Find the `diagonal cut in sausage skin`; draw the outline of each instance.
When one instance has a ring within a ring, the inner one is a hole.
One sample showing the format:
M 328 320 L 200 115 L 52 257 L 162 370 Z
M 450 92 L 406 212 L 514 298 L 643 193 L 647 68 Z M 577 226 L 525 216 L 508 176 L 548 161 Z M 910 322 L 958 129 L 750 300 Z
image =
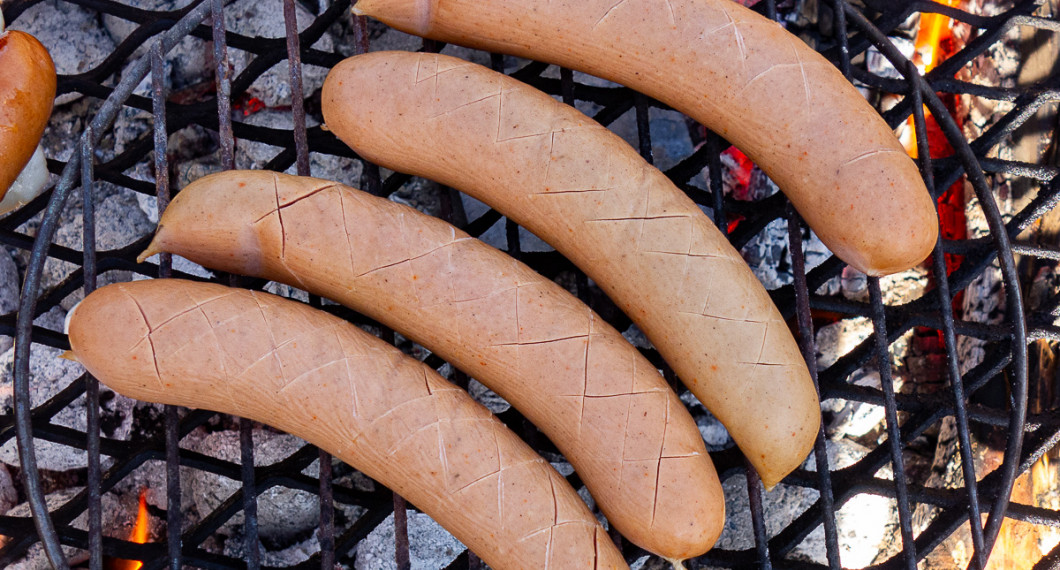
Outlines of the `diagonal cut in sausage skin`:
M 769 488 L 804 461 L 820 427 L 819 400 L 798 346 L 771 299 L 740 256 L 697 205 L 620 138 L 576 110 L 512 78 L 456 58 L 432 54 L 379 52 L 346 59 L 331 70 L 323 89 L 323 113 L 329 129 L 363 157 L 388 168 L 436 180 L 482 200 L 548 242 L 592 278 L 643 331 L 692 392 L 722 422 Z
M 884 275 L 908 269 L 929 257 L 938 233 L 936 210 L 916 167 L 887 124 L 830 62 L 776 23 L 730 0 L 359 0 L 352 11 L 371 16 L 399 30 L 446 42 L 558 64 L 625 85 L 684 112 L 737 146 L 771 177 L 830 250 L 850 265 L 870 275 Z
M 575 468 L 612 525 L 635 544 L 671 560 L 683 560 L 707 551 L 720 535 L 724 520 L 724 500 L 720 483 L 695 422 L 655 368 L 617 332 L 571 294 L 519 262 L 439 220 L 402 205 L 328 181 L 267 172 L 231 171 L 205 177 L 184 188 L 166 209 L 154 240 L 141 258 L 166 250 L 213 268 L 285 282 L 351 307 L 428 348 L 506 398 L 557 445 Z
M 247 417 L 292 433 L 327 451 L 409 499 L 495 568 L 627 568 L 621 554 L 568 483 L 491 413 L 425 365 L 345 321 L 312 307 L 265 293 L 181 280 L 164 279 L 112 284 L 93 292 L 71 312 L 68 328 L 73 354 L 93 375 L 119 393 L 146 401 L 208 409 Z

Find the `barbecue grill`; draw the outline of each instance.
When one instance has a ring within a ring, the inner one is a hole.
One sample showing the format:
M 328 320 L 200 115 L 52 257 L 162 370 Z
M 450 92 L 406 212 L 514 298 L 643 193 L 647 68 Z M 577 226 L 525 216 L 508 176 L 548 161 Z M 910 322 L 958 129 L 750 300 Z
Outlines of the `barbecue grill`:
M 1060 102 L 1059 80 L 1018 88 L 954 80 L 957 71 L 983 54 L 1016 25 L 1059 33 L 1060 22 L 1037 14 L 1043 0 L 1017 0 L 996 16 L 977 15 L 925 1 L 837 0 L 819 5 L 832 24 L 799 30 L 853 82 L 903 97 L 884 117 L 894 127 L 912 117 L 917 127 L 920 168 L 935 197 L 964 176 L 980 204 L 990 229 L 986 236 L 943 241 L 932 256 L 934 287 L 921 297 L 898 304 L 884 302 L 879 280 L 869 277 L 867 303 L 819 292 L 823 284 L 843 273 L 844 263 L 833 257 L 807 270 L 802 222 L 781 194 L 748 203 L 723 194 L 720 155 L 729 145 L 709 132 L 703 144 L 665 171 L 675 184 L 712 212 L 723 232 L 730 213 L 743 218 L 727 236 L 739 250 L 776 219 L 787 220 L 793 282 L 770 292 L 785 318 L 791 319 L 823 399 L 883 406 L 887 436 L 849 467 L 829 466 L 823 432 L 810 459 L 822 468 L 796 470 L 783 484 L 819 491 L 817 501 L 781 529 L 767 534 L 762 489 L 753 474 L 746 479 L 755 547 L 742 550 L 718 548 L 690 562 L 692 567 L 841 568 L 836 513 L 856 495 L 869 494 L 895 500 L 898 514 L 897 551 L 874 568 L 912 568 L 956 534 L 970 530 L 973 566 L 987 558 L 1006 519 L 1060 528 L 1060 511 L 1009 501 L 1015 480 L 1060 441 L 1060 414 L 1050 409 L 1028 414 L 1028 343 L 1042 339 L 1060 341 L 1060 328 L 1054 322 L 1060 298 L 1054 291 L 1032 310 L 1026 310 L 1015 256 L 1052 263 L 1060 258 L 1060 249 L 1015 240 L 1060 201 L 1058 167 L 1000 159 L 992 152 L 1042 107 Z M 18 439 L 23 491 L 34 517 L 0 516 L 0 566 L 11 565 L 39 541 L 55 568 L 67 567 L 62 545 L 88 550 L 90 568 L 101 568 L 106 557 L 142 560 L 145 568 L 259 568 L 257 496 L 276 485 L 313 493 L 320 498 L 319 551 L 297 567 L 353 566 L 354 546 L 394 512 L 397 567 L 410 567 L 404 501 L 377 485 L 375 492 L 332 483 L 349 471 L 309 444 L 269 467 L 255 467 L 251 421 L 239 421 L 241 461 L 224 461 L 182 448 L 183 436 L 217 419 L 217 413 L 166 408 L 155 431 L 131 442 L 100 437 L 99 384 L 86 374 L 41 405 L 31 407 L 30 355 L 42 347 L 69 348 L 65 336 L 32 323 L 78 288 L 90 293 L 104 272 L 123 269 L 149 277 L 183 276 L 164 255 L 158 264 L 134 261 L 150 236 L 117 250 L 97 250 L 92 192 L 101 180 L 158 199 L 161 210 L 170 198 L 168 135 L 194 124 L 217 133 L 221 166 L 233 169 L 235 139 L 264 143 L 277 149 L 266 168 L 310 174 L 310 152 L 361 160 L 321 127 L 307 128 L 307 117 L 319 119 L 319 96 L 304 92 L 301 81 L 303 66 L 332 67 L 344 56 L 313 47 L 330 26 L 352 25 L 353 51 L 364 52 L 372 45 L 367 21 L 349 16 L 350 0 L 303 5 L 316 15 L 311 25 L 297 32 L 294 0 L 283 0 L 287 40 L 253 38 L 225 31 L 224 0 L 199 0 L 177 11 L 149 11 L 110 0 L 60 0 L 134 23 L 136 30 L 93 70 L 59 77 L 59 93 L 78 93 L 99 102 L 67 161 L 50 160 L 49 167 L 60 179 L 49 191 L 0 221 L 0 244 L 30 253 L 18 312 L 0 316 L 0 332 L 15 336 L 15 410 L 0 416 L 0 443 Z M 147 545 L 102 535 L 101 495 L 149 461 L 164 461 L 167 477 L 149 483 L 167 493 L 165 534 Z M 665 106 L 623 88 L 578 82 L 575 74 L 536 62 L 520 62 L 511 75 L 570 103 L 593 102 L 596 120 L 608 126 L 629 111 L 635 113 L 640 153 L 651 162 L 653 145 L 648 112 Z M 851 374 L 875 360 L 887 364 L 892 344 L 915 327 L 937 332 L 945 349 L 947 386 L 930 397 L 896 393 L 889 365 L 879 366 L 880 388 L 853 384 Z M 888 37 L 916 13 L 940 13 L 978 29 L 973 39 L 924 77 Z M 903 449 L 949 415 L 954 417 L 963 469 L 961 488 L 934 488 L 883 472 L 905 474 Z M 232 109 L 253 82 L 276 63 L 290 62 L 294 131 L 232 122 Z M 163 56 L 188 35 L 212 42 L 217 88 L 197 101 L 177 102 L 169 97 L 162 79 Z M 34 441 L 47 441 L 87 451 L 84 491 L 46 516 L 45 489 L 32 450 Z M 814 318 L 826 312 L 836 318 L 870 318 L 873 334 L 829 367 L 816 370 Z M 242 483 L 239 491 L 192 525 L 182 512 L 178 468 L 215 473 Z M 630 323 L 557 253 L 521 251 L 518 227 L 507 221 L 508 251 L 546 276 L 574 273 L 579 295 L 622 331 Z M 952 300 L 991 267 L 1000 267 L 1005 295 L 1004 319 L 994 325 L 955 319 Z M 966 95 L 1009 103 L 1009 110 L 973 140 L 967 140 L 938 94 Z M 123 107 L 153 113 L 153 128 L 108 160 L 97 159 L 97 149 Z M 79 191 L 84 195 L 82 251 L 56 244 L 55 235 L 64 204 Z M 975 475 L 971 439 L 991 428 L 1004 436 L 1000 465 L 987 475 Z M 993 189 L 1000 178 L 1024 180 L 1038 191 L 1016 214 L 1002 217 Z M 244 557 L 221 554 L 207 544 L 223 523 L 243 511 Z M 385 175 L 367 163 L 361 180 L 341 181 L 386 197 L 410 182 L 409 175 Z M 477 237 L 502 217 L 492 210 L 470 223 L 460 219 L 452 192 L 440 187 L 443 214 Z M 957 335 L 985 340 L 983 362 L 964 372 L 958 368 Z M 824 528 L 827 564 L 804 561 L 793 550 L 816 528 Z M 924 129 L 926 107 L 955 151 L 948 157 L 930 156 Z M 84 395 L 87 399 L 87 432 L 54 423 L 55 415 Z M 738 450 L 731 448 L 711 453 L 723 481 L 748 470 Z M 555 452 L 513 409 L 500 416 L 538 450 Z M 48 259 L 76 265 L 77 270 L 56 286 L 43 288 L 41 275 Z M 862 62 L 870 46 L 890 61 L 900 79 L 869 72 Z M 11 25 L 40 0 L 7 0 L 3 15 Z M 912 517 L 920 504 L 936 508 L 934 519 L 914 537 Z M 252 54 L 252 63 L 232 77 L 228 47 Z M 371 324 L 363 317 L 312 297 L 309 302 L 361 324 Z M 130 168 L 153 159 L 154 183 L 131 177 Z M 1060 567 L 1060 546 L 1026 567 Z M 333 515 L 343 505 L 361 505 L 364 513 L 352 520 Z M 465 552 L 449 568 L 478 568 L 478 560 Z M 753 9 L 777 19 L 775 1 L 761 0 Z M 628 562 L 647 554 L 618 538 Z M 221 275 L 222 282 L 260 288 L 264 283 Z M 947 275 L 945 254 L 962 256 L 960 267 Z M 152 86 L 150 98 L 133 92 L 145 78 Z M 71 521 L 87 512 L 88 530 L 79 530 Z M 445 45 L 423 40 L 421 50 L 440 51 Z M 306 468 L 319 459 L 319 475 L 305 475 Z M 446 363 L 428 355 L 427 363 L 439 369 Z M 40 219 L 35 236 L 23 224 Z M 505 59 L 491 55 L 494 67 L 503 70 Z M 662 367 L 661 358 L 650 348 L 643 351 Z M 578 488 L 577 474 L 567 477 Z

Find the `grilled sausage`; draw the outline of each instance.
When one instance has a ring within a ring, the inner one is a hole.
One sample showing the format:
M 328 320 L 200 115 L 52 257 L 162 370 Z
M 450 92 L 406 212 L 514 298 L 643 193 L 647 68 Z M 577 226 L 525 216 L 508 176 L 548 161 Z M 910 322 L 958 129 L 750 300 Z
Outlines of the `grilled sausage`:
M 557 0 L 542 2 L 509 0 L 360 0 L 353 9 L 407 32 L 447 42 L 559 64 L 624 84 L 670 105 L 725 137 L 752 158 L 781 188 L 824 243 L 844 261 L 871 276 L 902 271 L 924 260 L 932 251 L 938 230 L 934 206 L 915 166 L 886 123 L 829 62 L 779 25 L 730 0 Z
M 51 113 L 56 91 L 57 80 L 53 62 L 44 46 L 31 35 L 20 31 L 6 31 L 0 14 L 0 103 L 0 200 L 0 214 L 29 200 L 39 192 L 47 181 L 47 172 L 42 154 L 37 149 Z M 4 198 L 25 168 L 28 172 L 18 186 L 17 195 Z M 32 157 L 34 169 L 26 169 L 31 162 Z
M 69 336 L 74 356 L 94 375 L 118 393 L 147 401 L 209 409 L 260 420 L 313 443 L 411 500 L 494 568 L 626 568 L 623 558 L 582 501 L 565 480 L 490 413 L 427 366 L 343 320 L 303 304 L 263 293 L 179 280 L 150 280 L 109 285 L 90 294 L 70 315 Z
M 323 89 L 324 116 L 329 129 L 361 155 L 388 168 L 428 177 L 461 190 L 495 207 L 555 247 L 594 280 L 645 333 L 682 380 L 728 430 L 768 486 L 774 485 L 806 458 L 821 423 L 817 394 L 794 339 L 763 287 L 707 216 L 659 171 L 648 164 L 622 139 L 577 111 L 514 79 L 459 59 L 432 54 L 381 52 L 350 58 L 332 69 Z
M 610 522 L 632 542 L 674 561 L 708 551 L 720 533 L 724 519 L 724 502 L 719 481 L 695 422 L 653 366 L 616 331 L 569 293 L 524 265 L 443 222 L 396 203 L 323 180 L 272 173 L 232 171 L 205 177 L 183 189 L 165 211 L 155 238 L 145 256 L 164 250 L 210 267 L 290 283 L 358 310 L 430 349 L 501 395 L 551 438 L 576 469 Z

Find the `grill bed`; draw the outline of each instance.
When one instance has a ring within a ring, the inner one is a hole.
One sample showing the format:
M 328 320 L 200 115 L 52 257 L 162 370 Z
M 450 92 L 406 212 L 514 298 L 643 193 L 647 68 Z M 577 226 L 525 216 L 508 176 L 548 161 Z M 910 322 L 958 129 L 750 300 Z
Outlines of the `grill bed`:
M 1025 312 L 1014 254 L 1047 261 L 1060 259 L 1057 250 L 1012 242 L 1060 200 L 1058 168 L 996 159 L 991 151 L 1041 107 L 1060 101 L 1058 81 L 1023 89 L 977 85 L 952 78 L 960 68 L 981 55 L 1015 25 L 1060 32 L 1058 21 L 1034 16 L 1040 1 L 1018 1 L 996 17 L 981 17 L 928 2 L 867 0 L 859 7 L 834 0 L 832 36 L 815 32 L 818 48 L 852 80 L 907 97 L 884 116 L 893 127 L 912 117 L 922 126 L 926 104 L 956 152 L 951 158 L 919 157 L 928 187 L 936 195 L 965 175 L 981 204 L 990 228 L 988 237 L 947 241 L 934 254 L 934 267 L 945 267 L 943 253 L 963 255 L 961 267 L 950 275 L 935 270 L 936 287 L 917 299 L 898 305 L 883 304 L 878 280 L 869 278 L 869 303 L 811 293 L 842 272 L 844 264 L 834 257 L 806 272 L 801 221 L 781 194 L 751 204 L 723 197 L 719 167 L 701 188 L 692 181 L 710 165 L 718 166 L 727 143 L 708 133 L 706 143 L 665 172 L 677 185 L 723 220 L 727 211 L 745 217 L 728 237 L 739 250 L 775 219 L 788 219 L 794 283 L 770 292 L 783 315 L 797 325 L 800 341 L 825 399 L 884 406 L 888 438 L 855 463 L 841 469 L 797 470 L 783 483 L 820 491 L 817 502 L 770 538 L 766 535 L 761 490 L 751 480 L 750 505 L 756 547 L 740 551 L 716 549 L 691 562 L 691 567 L 840 568 L 836 513 L 850 498 L 866 493 L 897 501 L 901 550 L 876 568 L 911 568 L 980 514 L 989 515 L 972 537 L 976 552 L 988 553 L 1005 518 L 1060 528 L 1060 511 L 1008 502 L 1014 480 L 1060 440 L 1060 414 L 1051 410 L 1028 415 L 1028 343 L 1041 339 L 1060 341 L 1053 314 L 1060 304 L 1055 295 L 1033 312 Z M 246 544 L 257 544 L 256 496 L 274 485 L 318 493 L 321 505 L 320 552 L 298 567 L 353 566 L 354 546 L 394 511 L 397 515 L 397 567 L 408 566 L 408 538 L 403 533 L 403 502 L 384 489 L 371 492 L 331 484 L 349 468 L 331 465 L 327 455 L 308 445 L 273 466 L 253 468 L 252 423 L 240 420 L 241 462 L 227 462 L 180 448 L 180 439 L 218 414 L 167 408 L 155 436 L 129 442 L 99 437 L 99 384 L 82 376 L 42 406 L 30 407 L 29 352 L 43 346 L 68 349 L 66 337 L 31 324 L 76 289 L 94 290 L 97 276 L 118 268 L 153 277 L 180 276 L 165 257 L 159 265 L 135 263 L 149 236 L 119 250 L 96 250 L 92 200 L 84 200 L 85 241 L 81 252 L 54 244 L 61 206 L 78 190 L 89 196 L 98 180 L 159 198 L 161 209 L 170 195 L 167 135 L 194 124 L 218 133 L 221 166 L 234 169 L 234 140 L 262 142 L 278 149 L 266 168 L 309 174 L 309 152 L 361 160 L 321 127 L 306 128 L 306 116 L 319 118 L 319 99 L 301 91 L 301 66 L 331 67 L 344 57 L 311 47 L 348 12 L 351 0 L 339 0 L 325 8 L 309 6 L 316 20 L 300 34 L 293 34 L 294 0 L 284 2 L 288 40 L 244 37 L 224 30 L 222 0 L 204 0 L 174 12 L 151 12 L 107 0 L 59 0 L 136 23 L 138 29 L 93 70 L 59 79 L 59 94 L 76 92 L 101 102 L 68 162 L 49 161 L 51 171 L 62 176 L 56 187 L 0 222 L 0 244 L 30 252 L 19 312 L 0 316 L 0 333 L 16 336 L 15 413 L 0 416 L 0 444 L 16 437 L 24 450 L 38 439 L 89 451 L 85 490 L 46 518 L 41 475 L 31 454 L 20 454 L 24 491 L 36 518 L 0 516 L 0 534 L 11 538 L 0 551 L 0 567 L 19 561 L 39 539 L 57 568 L 64 565 L 60 544 L 89 550 L 93 568 L 106 556 L 144 560 L 144 568 L 256 568 L 262 564 L 254 547 L 244 560 L 213 553 L 203 544 L 235 513 L 244 510 Z M 904 473 L 902 449 L 950 414 L 955 416 L 962 456 L 968 462 L 973 431 L 994 428 L 1007 434 L 1002 465 L 985 477 L 965 476 L 963 489 L 938 489 L 883 477 L 881 467 Z M 165 461 L 168 479 L 150 482 L 168 492 L 167 534 L 144 546 L 101 536 L 99 497 L 147 461 Z M 852 384 L 851 374 L 874 359 L 889 363 L 890 345 L 915 326 L 937 330 L 945 340 L 950 384 L 932 397 L 896 394 L 888 365 L 880 368 L 882 390 Z M 555 80 L 544 63 L 528 62 L 511 75 L 568 102 L 589 101 L 600 107 L 594 118 L 608 126 L 631 109 L 636 115 L 641 155 L 652 160 L 648 109 L 666 107 L 624 88 L 589 86 L 564 69 Z M 886 37 L 915 12 L 939 12 L 980 29 L 973 40 L 923 78 Z M 188 34 L 214 42 L 217 96 L 184 105 L 167 99 L 160 77 L 163 55 Z M 265 71 L 284 59 L 293 64 L 293 131 L 231 122 L 232 106 Z M 871 319 L 875 333 L 831 366 L 816 371 L 812 312 Z M 178 466 L 215 473 L 243 482 L 241 490 L 195 525 L 187 524 L 181 511 Z M 996 262 L 1008 294 L 1004 320 L 997 324 L 972 323 L 954 319 L 951 300 Z M 936 92 L 1010 102 L 1013 108 L 975 140 L 966 140 Z M 124 106 L 154 113 L 154 128 L 108 161 L 95 162 L 95 150 Z M 1003 220 L 992 187 L 1001 176 L 1028 180 L 1041 188 L 1022 210 Z M 516 225 L 508 222 L 509 252 L 546 276 L 577 271 L 557 254 L 521 252 Z M 342 181 L 386 197 L 411 180 L 400 173 L 381 178 L 379 169 L 366 163 L 362 180 Z M 797 561 L 793 549 L 818 526 L 824 526 L 829 566 Z M 957 334 L 987 341 L 983 362 L 960 376 L 956 359 Z M 89 400 L 88 434 L 52 423 L 56 414 L 84 394 Z M 880 78 L 853 64 L 873 45 L 903 74 L 903 79 Z M 69 279 L 46 291 L 41 285 L 42 269 L 49 258 L 79 266 Z M 734 447 L 711 454 L 723 480 L 746 470 L 741 454 Z M 500 416 L 538 450 L 555 450 L 513 410 Z M 621 330 L 629 323 L 608 302 L 582 285 L 579 295 Z M 911 518 L 917 505 L 937 506 L 937 516 L 914 539 Z M 229 71 L 227 46 L 254 54 L 252 63 L 233 77 Z M 143 160 L 153 160 L 156 183 L 137 181 L 128 172 Z M 492 210 L 463 228 L 478 237 L 501 216 Z M 355 18 L 353 34 L 359 53 L 371 46 L 367 22 Z M 12 24 L 37 1 L 7 1 L 3 15 Z M 1009 402 L 981 403 L 976 394 L 1000 382 Z M 336 521 L 334 507 L 355 504 L 367 509 L 357 520 Z M 1059 546 L 1034 564 L 1034 569 L 1060 566 Z M 41 211 L 44 217 L 35 237 L 19 227 Z M 131 94 L 144 77 L 153 82 L 153 98 Z M 330 304 L 325 308 L 362 325 L 367 319 Z M 477 568 L 477 560 L 463 553 L 450 568 Z M 624 554 L 630 563 L 646 553 L 621 540 Z M 89 531 L 76 530 L 70 522 L 88 511 Z M 776 18 L 774 1 L 762 0 L 755 9 Z M 221 281 L 259 288 L 263 283 L 222 276 Z M 301 472 L 321 457 L 319 478 Z M 824 434 L 813 455 L 826 462 Z M 424 40 L 422 50 L 440 51 L 445 45 Z M 140 45 L 151 47 L 145 57 L 133 57 Z M 105 471 L 99 467 L 103 455 L 114 461 Z M 662 366 L 659 354 L 647 349 L 648 358 Z M 427 361 L 437 369 L 445 363 L 432 355 Z M 452 209 L 442 190 L 443 214 Z M 495 69 L 505 60 L 492 56 Z M 567 478 L 578 488 L 577 474 Z

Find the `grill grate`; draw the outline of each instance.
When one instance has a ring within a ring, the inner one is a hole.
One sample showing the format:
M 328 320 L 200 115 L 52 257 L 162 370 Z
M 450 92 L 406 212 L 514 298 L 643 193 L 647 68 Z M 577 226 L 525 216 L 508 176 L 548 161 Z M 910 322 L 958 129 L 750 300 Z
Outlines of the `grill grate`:
M 1060 342 L 1060 328 L 1051 323 L 1059 298 L 1025 316 L 1013 253 L 1044 260 L 1060 260 L 1059 250 L 1011 241 L 1060 201 L 1058 168 L 987 157 L 989 153 L 1041 107 L 1060 101 L 1058 80 L 1028 88 L 985 86 L 953 79 L 957 71 L 999 41 L 1014 25 L 1060 33 L 1060 22 L 1033 15 L 1042 1 L 1022 0 L 995 17 L 978 16 L 929 2 L 865 0 L 863 9 L 833 0 L 834 36 L 817 35 L 818 47 L 850 78 L 883 91 L 910 95 L 884 115 L 894 127 L 913 115 L 921 149 L 925 149 L 923 104 L 933 113 L 956 152 L 949 158 L 920 155 L 920 165 L 933 196 L 966 175 L 991 227 L 988 237 L 942 242 L 933 255 L 937 288 L 900 306 L 884 304 L 878 280 L 869 279 L 869 303 L 811 293 L 844 269 L 835 257 L 807 272 L 800 219 L 780 194 L 750 204 L 723 197 L 719 153 L 729 145 L 709 132 L 705 144 L 665 172 L 677 185 L 724 220 L 727 212 L 745 217 L 729 238 L 740 249 L 776 219 L 787 219 L 794 282 L 771 292 L 783 315 L 797 322 L 802 349 L 824 398 L 884 406 L 888 439 L 852 465 L 840 469 L 796 470 L 784 483 L 821 491 L 817 502 L 768 539 L 760 481 L 747 477 L 756 547 L 741 551 L 716 549 L 692 563 L 692 567 L 840 567 L 836 511 L 859 493 L 897 500 L 902 550 L 877 568 L 912 568 L 970 521 L 989 513 L 985 526 L 971 525 L 973 546 L 981 561 L 988 555 L 1006 518 L 1060 528 L 1060 511 L 1008 502 L 1014 480 L 1060 440 L 1060 412 L 1027 413 L 1027 343 L 1041 338 Z M 24 449 L 36 439 L 88 450 L 87 489 L 46 518 L 41 478 L 32 454 L 20 454 L 25 491 L 36 518 L 0 516 L 0 533 L 11 538 L 0 550 L 0 566 L 19 560 L 39 539 L 56 567 L 64 567 L 60 544 L 89 550 L 91 568 L 102 568 L 103 555 L 145 560 L 144 568 L 258 568 L 256 496 L 275 485 L 308 491 L 322 498 L 319 537 L 323 550 L 299 567 L 353 565 L 352 548 L 392 512 L 403 515 L 404 500 L 386 491 L 367 492 L 331 483 L 349 468 L 331 465 L 328 455 L 307 445 L 274 466 L 254 468 L 250 422 L 240 422 L 241 462 L 227 462 L 180 448 L 181 438 L 217 415 L 167 407 L 157 437 L 131 443 L 99 437 L 99 383 L 83 376 L 42 405 L 30 408 L 29 354 L 34 345 L 68 349 L 66 337 L 31 323 L 79 287 L 91 292 L 100 274 L 120 268 L 151 276 L 183 276 L 164 255 L 157 266 L 134 262 L 149 236 L 118 250 L 96 251 L 91 194 L 98 180 L 157 197 L 161 210 L 170 198 L 167 135 L 194 124 L 219 133 L 221 165 L 234 168 L 234 140 L 262 142 L 280 148 L 266 168 L 309 173 L 309 152 L 361 160 L 321 127 L 306 128 L 306 115 L 320 115 L 302 91 L 301 66 L 331 67 L 344 57 L 311 47 L 349 11 L 349 0 L 318 9 L 312 25 L 296 35 L 294 0 L 283 0 L 288 41 L 247 37 L 224 30 L 223 0 L 204 0 L 170 13 L 149 11 L 106 0 L 59 0 L 133 22 L 139 27 L 93 70 L 59 78 L 59 93 L 79 93 L 102 102 L 68 162 L 50 161 L 49 168 L 61 177 L 55 188 L 0 222 L 0 244 L 31 252 L 18 314 L 0 316 L 0 333 L 16 335 L 15 414 L 0 415 L 0 444 L 16 437 Z M 159 542 L 142 545 L 102 536 L 100 496 L 148 461 L 165 461 L 168 480 L 151 481 L 167 489 L 167 533 Z M 935 395 L 895 394 L 888 366 L 881 367 L 882 390 L 852 384 L 850 375 L 875 358 L 887 363 L 891 344 L 916 326 L 939 331 L 945 340 L 949 388 Z M 583 85 L 566 69 L 556 79 L 545 75 L 546 65 L 530 61 L 511 75 L 571 103 L 580 99 L 600 106 L 594 118 L 608 126 L 631 109 L 636 115 L 641 155 L 652 161 L 649 109 L 663 106 L 624 88 Z M 955 416 L 963 466 L 964 489 L 941 489 L 884 478 L 878 471 L 892 463 L 902 473 L 902 449 L 950 414 Z M 923 78 L 886 37 L 915 12 L 938 12 L 979 28 L 977 37 Z M 187 35 L 214 41 L 217 98 L 189 104 L 168 100 L 161 79 L 162 57 Z M 231 107 L 264 72 L 283 59 L 290 62 L 294 131 L 231 122 Z M 997 325 L 955 320 L 950 301 L 996 261 L 1000 266 L 1007 294 L 1006 319 Z M 875 333 L 833 365 L 817 371 L 813 311 L 870 318 Z M 220 474 L 242 483 L 242 489 L 194 525 L 181 514 L 178 467 Z M 1012 103 L 1012 109 L 974 140 L 966 141 L 936 93 L 967 95 Z M 112 158 L 95 164 L 95 149 L 124 106 L 154 113 L 154 128 Z M 1003 465 L 976 481 L 969 444 L 973 428 L 1008 428 Z M 85 197 L 83 253 L 53 243 L 62 205 L 79 185 Z M 992 196 L 991 178 L 1001 175 L 1033 181 L 1041 189 L 1020 212 L 1004 220 Z M 245 512 L 246 561 L 212 553 L 203 544 L 238 511 Z M 507 223 L 509 252 L 548 277 L 574 269 L 556 253 L 522 252 L 517 225 Z M 411 177 L 396 173 L 383 178 L 378 168 L 366 163 L 362 181 L 343 181 L 385 197 L 409 182 Z M 794 548 L 817 527 L 824 526 L 828 566 L 795 561 Z M 957 364 L 957 334 L 988 341 L 983 362 L 961 376 Z M 84 393 L 89 401 L 88 433 L 54 424 L 52 418 Z M 886 79 L 851 64 L 872 45 L 892 62 L 904 79 Z M 614 323 L 629 324 L 606 300 L 592 293 L 584 276 L 576 272 L 579 296 Z M 46 291 L 40 283 L 44 264 L 50 258 L 79 266 L 67 280 Z M 1006 383 L 1011 404 L 997 406 L 968 400 L 998 377 Z M 747 470 L 737 450 L 712 453 L 722 480 Z M 538 449 L 552 450 L 513 410 L 500 417 Z M 917 504 L 938 507 L 936 518 L 914 538 L 910 519 Z M 399 568 L 408 568 L 409 546 L 404 517 L 398 515 L 395 560 Z M 127 173 L 154 150 L 155 184 L 137 180 Z M 232 78 L 227 54 L 228 46 L 254 54 L 253 62 Z M 354 51 L 365 52 L 370 46 L 367 22 L 353 17 Z M 362 517 L 339 524 L 333 512 L 336 504 L 366 507 Z M 463 228 L 478 237 L 501 217 L 492 210 Z M 11 23 L 40 0 L 6 2 L 5 17 Z M 947 277 L 943 253 L 964 255 L 962 266 Z M 1059 546 L 1038 561 L 1035 569 L 1060 565 Z M 134 96 L 133 89 L 150 73 L 153 97 Z M 813 452 L 819 466 L 828 464 L 823 431 Z M 19 227 L 43 211 L 36 239 Z M 457 222 L 448 189 L 440 191 L 448 220 Z M 451 568 L 479 568 L 477 558 L 464 554 Z M 70 521 L 88 511 L 89 531 L 77 530 Z M 329 304 L 326 309 L 363 324 L 366 319 Z M 627 561 L 645 553 L 620 539 Z M 301 474 L 317 458 L 323 467 L 318 478 Z M 690 181 L 710 166 L 706 191 Z M 757 8 L 775 19 L 776 3 L 764 0 Z M 445 45 L 424 40 L 422 50 L 440 51 Z M 144 43 L 152 50 L 139 60 L 133 54 Z M 104 455 L 114 461 L 105 471 L 99 466 Z M 429 356 L 428 363 L 437 368 L 444 362 Z M 228 283 L 260 285 L 226 277 Z M 648 358 L 663 366 L 656 352 Z

